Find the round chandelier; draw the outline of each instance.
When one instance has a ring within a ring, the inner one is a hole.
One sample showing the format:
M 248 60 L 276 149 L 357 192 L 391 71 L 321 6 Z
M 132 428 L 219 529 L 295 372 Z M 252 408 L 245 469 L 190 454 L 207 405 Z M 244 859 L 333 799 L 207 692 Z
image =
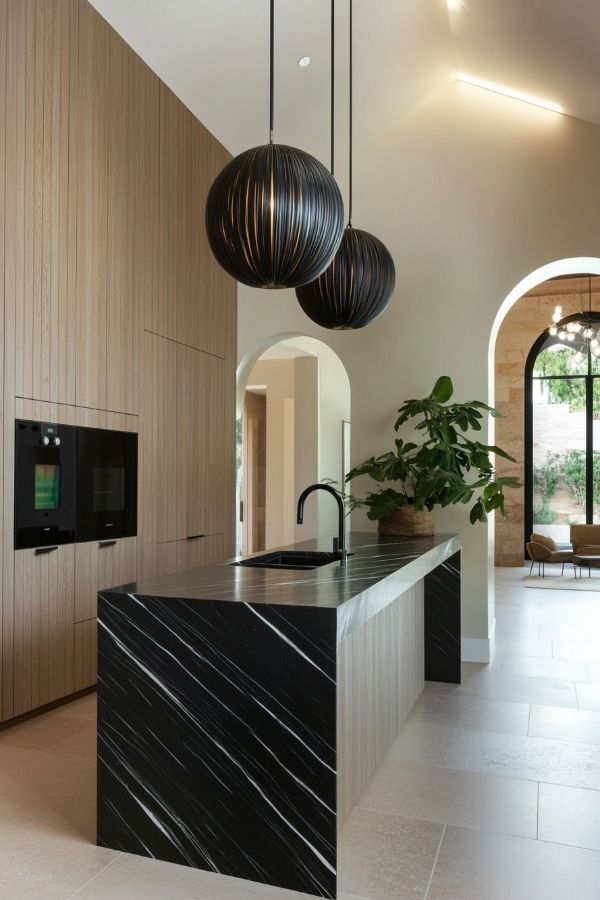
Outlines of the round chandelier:
M 578 357 L 587 352 L 596 357 L 600 357 L 600 325 L 597 320 L 597 316 L 591 311 L 591 275 L 588 279 L 588 313 L 582 311 L 578 316 L 571 318 L 567 321 L 563 321 L 563 309 L 560 304 L 555 307 L 552 317 L 552 325 L 548 327 L 548 333 L 567 345 L 572 345 L 575 352 L 570 364 L 572 368 L 576 368 L 578 364 Z
M 328 329 L 345 330 L 362 328 L 369 324 L 387 308 L 395 286 L 395 266 L 391 255 L 381 240 L 366 231 L 352 228 L 352 197 L 353 179 L 352 156 L 353 132 L 353 85 L 352 81 L 353 57 L 353 4 L 350 0 L 349 18 L 349 219 L 340 246 L 328 267 L 314 280 L 296 289 L 297 298 L 302 309 L 312 321 Z M 332 20 L 331 133 L 332 155 L 331 168 L 333 174 L 334 156 L 334 92 L 333 88 L 334 72 L 334 0 L 332 0 Z
M 269 143 L 243 152 L 228 163 L 213 182 L 207 197 L 205 217 L 207 235 L 212 252 L 222 267 L 237 280 L 251 287 L 264 288 L 296 287 L 313 280 L 327 267 L 340 243 L 344 220 L 343 199 L 333 176 L 319 160 L 299 148 L 273 143 L 274 109 L 274 0 L 270 0 L 270 106 Z

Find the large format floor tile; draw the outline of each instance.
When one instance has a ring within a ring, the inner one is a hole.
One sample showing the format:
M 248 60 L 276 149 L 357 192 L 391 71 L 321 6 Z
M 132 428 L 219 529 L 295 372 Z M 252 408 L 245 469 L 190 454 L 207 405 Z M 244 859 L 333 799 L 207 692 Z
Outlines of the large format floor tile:
M 426 900 L 597 900 L 600 881 L 600 854 L 593 851 L 530 840 L 526 838 L 491 834 L 448 826 L 445 831 Z
M 462 689 L 463 693 L 475 695 L 483 698 L 508 702 L 529 703 L 577 708 L 577 696 L 574 683 L 570 681 L 557 680 L 513 674 L 500 668 L 492 670 L 482 666 L 479 671 L 468 671 L 464 672 Z
M 533 705 L 531 709 L 528 732 L 530 736 L 582 743 L 600 744 L 600 711 L 589 711 L 581 709 L 569 709 L 554 707 Z
M 90 727 L 89 721 L 69 715 L 49 714 L 47 715 L 34 717 L 6 729 L 0 730 L 0 747 L 10 747 L 39 750 L 45 750 L 53 747 L 59 742 L 68 740 L 80 731 Z
M 125 854 L 121 854 L 117 860 L 101 872 L 73 895 L 72 900 L 145 900 L 232 900 L 300 900 L 315 900 L 309 895 L 280 889 L 275 887 L 218 875 L 200 870 Z M 339 900 L 352 900 L 339 893 Z
M 589 849 L 600 850 L 600 792 L 556 785 L 541 784 L 539 799 L 539 839 Z
M 386 760 L 380 767 L 359 802 L 358 806 L 412 818 L 428 820 L 536 838 L 537 834 L 538 785 L 533 781 L 520 780 L 409 763 L 397 760 Z
M 355 807 L 343 827 L 338 843 L 340 874 L 340 890 L 373 900 L 422 900 L 429 882 L 444 829 L 441 824 L 410 819 Z
M 600 683 L 596 684 L 583 683 L 575 685 L 579 707 L 585 710 L 591 710 L 600 711 Z
M 510 778 L 525 779 L 600 789 L 600 770 L 598 749 L 594 746 L 513 735 L 497 734 L 436 726 L 409 721 L 390 748 L 389 757 L 423 764 L 505 776 Z
M 526 735 L 529 721 L 529 703 L 513 703 L 483 699 L 466 694 L 459 688 L 451 692 L 443 690 L 440 686 L 429 682 L 415 705 L 411 714 L 411 721 L 421 721 L 431 724 L 494 732 Z

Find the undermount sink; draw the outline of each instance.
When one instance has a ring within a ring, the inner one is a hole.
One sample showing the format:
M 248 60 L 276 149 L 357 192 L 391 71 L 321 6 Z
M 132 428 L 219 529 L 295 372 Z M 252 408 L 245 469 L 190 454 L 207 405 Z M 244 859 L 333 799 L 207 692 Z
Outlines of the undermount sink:
M 276 551 L 231 563 L 231 565 L 249 567 L 280 569 L 311 570 L 343 559 L 343 554 L 338 552 L 312 551 Z

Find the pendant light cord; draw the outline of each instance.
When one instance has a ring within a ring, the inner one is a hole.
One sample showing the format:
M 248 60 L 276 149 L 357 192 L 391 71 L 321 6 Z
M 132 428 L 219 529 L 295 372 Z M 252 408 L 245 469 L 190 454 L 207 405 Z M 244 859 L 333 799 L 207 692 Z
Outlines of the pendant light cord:
M 274 0 L 270 0 L 270 82 L 270 99 L 269 122 L 269 143 L 273 144 L 274 116 Z
M 335 0 L 331 0 L 331 69 L 330 88 L 331 94 L 330 98 L 331 132 L 331 161 L 330 168 L 332 177 L 334 175 L 335 155 L 335 75 Z
M 348 224 L 352 226 L 352 209 L 353 187 L 352 144 L 353 146 L 353 0 L 349 0 L 349 215 Z

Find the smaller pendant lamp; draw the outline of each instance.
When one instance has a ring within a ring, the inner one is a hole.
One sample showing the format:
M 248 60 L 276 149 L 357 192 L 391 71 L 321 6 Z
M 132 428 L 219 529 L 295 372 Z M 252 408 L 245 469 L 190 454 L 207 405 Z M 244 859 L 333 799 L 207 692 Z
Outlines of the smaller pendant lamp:
M 258 288 L 275 288 L 296 287 L 313 280 L 327 267 L 339 246 L 343 231 L 344 213 L 341 193 L 332 175 L 318 159 L 297 148 L 273 143 L 274 99 L 274 0 L 270 0 L 270 120 L 269 143 L 243 152 L 226 165 L 212 184 L 207 199 L 205 216 L 207 233 L 212 252 L 222 267 L 239 282 Z
M 308 317 L 317 324 L 329 329 L 346 330 L 362 328 L 379 316 L 388 306 L 395 284 L 395 269 L 393 260 L 385 245 L 376 237 L 368 232 L 353 228 L 352 221 L 352 139 L 353 133 L 352 110 L 352 0 L 350 0 L 349 89 L 349 220 L 338 250 L 329 266 L 317 279 L 296 289 L 296 294 L 301 307 Z M 333 92 L 333 43 L 334 0 L 332 0 L 332 92 L 331 96 L 332 138 L 332 173 L 333 169 L 333 143 L 334 121 Z

